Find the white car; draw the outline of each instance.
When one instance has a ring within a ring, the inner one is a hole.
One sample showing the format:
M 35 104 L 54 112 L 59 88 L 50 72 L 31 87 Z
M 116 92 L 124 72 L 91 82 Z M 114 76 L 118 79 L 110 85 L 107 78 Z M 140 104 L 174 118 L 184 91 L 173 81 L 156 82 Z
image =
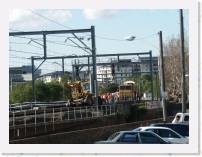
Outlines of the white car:
M 94 143 L 98 144 L 171 144 L 171 142 L 165 140 L 158 135 L 152 132 L 144 131 L 119 131 L 121 132 L 117 132 L 111 135 L 107 140 L 103 141 L 98 141 Z
M 165 127 L 155 127 L 150 126 L 146 127 L 140 127 L 133 130 L 134 131 L 150 131 L 155 133 L 160 136 L 160 137 L 166 141 L 168 141 L 175 144 L 187 144 L 189 143 L 189 139 L 185 137 L 184 137 L 173 130 L 169 128 Z
M 172 122 L 173 123 L 180 123 L 189 124 L 189 113 L 177 113 L 175 116 L 175 117 Z

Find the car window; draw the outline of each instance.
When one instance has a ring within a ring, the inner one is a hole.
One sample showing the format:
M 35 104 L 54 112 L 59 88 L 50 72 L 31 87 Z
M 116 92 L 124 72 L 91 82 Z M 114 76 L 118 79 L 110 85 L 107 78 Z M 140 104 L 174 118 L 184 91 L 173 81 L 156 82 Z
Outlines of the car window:
M 159 135 L 159 133 L 158 129 L 147 129 L 144 131 L 150 131 L 155 133 Z
M 119 141 L 119 142 L 128 143 L 139 143 L 138 137 L 138 133 L 124 133 L 120 140 Z
M 189 125 L 174 124 L 153 124 L 153 126 L 166 127 L 167 127 L 175 131 L 181 135 L 184 136 L 189 136 Z
M 159 134 L 158 135 L 163 138 L 179 138 L 181 137 L 177 135 L 177 134 L 170 130 L 164 129 L 158 129 Z
M 153 134 L 148 132 L 149 133 L 140 133 L 140 136 L 142 144 L 155 144 L 166 143 L 158 137 Z
M 189 121 L 189 116 L 187 114 L 184 118 L 184 121 Z

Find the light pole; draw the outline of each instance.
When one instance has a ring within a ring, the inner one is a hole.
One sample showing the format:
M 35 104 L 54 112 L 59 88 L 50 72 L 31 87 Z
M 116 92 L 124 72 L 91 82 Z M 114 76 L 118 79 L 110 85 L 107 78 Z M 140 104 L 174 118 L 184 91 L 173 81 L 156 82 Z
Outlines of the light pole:
M 181 43 L 181 56 L 182 72 L 182 113 L 186 112 L 186 92 L 185 85 L 186 87 L 185 80 L 185 59 L 184 44 L 184 28 L 183 24 L 184 26 L 183 21 L 183 11 L 184 10 L 180 9 L 180 27 Z
M 167 116 L 166 109 L 166 99 L 165 84 L 164 66 L 163 53 L 163 46 L 162 31 L 161 31 L 157 34 L 159 34 L 159 38 L 160 50 L 160 70 L 159 75 L 160 73 L 161 89 L 161 97 L 162 95 L 161 102 L 163 110 L 163 119 L 165 122 L 167 118 L 166 114 Z M 131 35 L 131 36 L 126 37 L 125 40 L 130 41 L 136 40 L 135 39 L 136 37 Z M 152 62 L 152 57 L 150 54 L 150 68 L 151 76 L 152 78 L 152 71 L 153 67 Z M 151 90 L 152 94 L 152 101 L 153 99 L 153 78 L 150 79 L 152 79 L 152 92 Z
M 159 34 L 159 42 L 160 46 L 159 44 L 160 50 L 160 74 L 161 90 L 161 102 L 163 110 L 163 120 L 165 121 L 167 120 L 166 105 L 166 101 L 165 86 L 165 78 L 164 69 L 164 65 L 163 50 L 163 42 L 162 35 L 162 31 L 161 31 L 157 34 Z

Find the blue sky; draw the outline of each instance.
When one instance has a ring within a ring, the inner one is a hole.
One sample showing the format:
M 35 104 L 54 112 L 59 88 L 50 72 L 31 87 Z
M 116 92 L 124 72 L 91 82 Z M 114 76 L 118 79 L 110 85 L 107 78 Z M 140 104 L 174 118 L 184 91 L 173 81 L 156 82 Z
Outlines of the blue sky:
M 173 37 L 177 37 L 180 33 L 179 16 L 179 10 L 94 10 L 87 9 L 83 10 L 15 10 L 10 11 L 9 22 L 10 31 L 17 30 L 23 31 L 40 30 L 51 30 L 68 29 L 58 25 L 39 16 L 36 13 L 58 22 L 59 23 L 73 29 L 86 28 L 90 28 L 91 24 L 95 26 L 96 42 L 97 53 L 101 54 L 106 53 L 126 53 L 143 52 L 152 50 L 154 56 L 159 55 L 159 46 L 158 31 L 163 31 L 163 40 L 165 41 Z M 15 42 L 22 43 L 26 43 L 30 40 L 10 37 L 10 49 L 21 50 L 31 52 L 43 53 L 41 48 L 35 48 L 41 46 L 32 43 L 32 45 L 14 44 Z M 49 50 L 54 52 L 49 52 L 47 54 L 56 55 L 87 54 L 78 48 L 74 48 L 60 45 L 50 44 L 47 45 Z M 188 35 L 188 11 L 184 9 L 184 23 L 185 31 Z M 16 65 L 26 63 L 23 59 L 13 57 L 10 61 L 10 65 L 16 63 Z M 48 40 L 64 43 L 65 37 L 57 37 L 49 36 Z M 20 56 L 27 57 L 35 54 L 31 54 L 10 52 L 11 56 Z M 124 38 L 130 35 L 136 36 L 136 40 L 132 41 L 125 41 Z M 80 35 L 85 38 L 84 41 L 89 45 L 89 41 L 85 40 L 89 34 Z M 121 40 L 122 41 L 102 39 L 103 37 Z M 67 61 L 69 66 L 72 61 Z M 66 44 L 72 44 L 70 41 Z M 40 38 L 38 37 L 29 37 L 32 38 Z M 28 65 L 30 61 L 26 61 Z

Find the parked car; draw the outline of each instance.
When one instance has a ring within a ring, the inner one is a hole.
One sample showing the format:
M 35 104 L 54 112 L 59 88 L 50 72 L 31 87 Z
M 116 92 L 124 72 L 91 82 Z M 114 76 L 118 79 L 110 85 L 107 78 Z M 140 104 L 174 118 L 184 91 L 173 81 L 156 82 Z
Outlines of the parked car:
M 175 116 L 175 117 L 172 122 L 173 123 L 183 123 L 188 124 L 189 122 L 189 113 L 177 113 Z
M 171 142 L 166 141 L 156 134 L 152 132 L 136 131 L 119 131 L 121 132 L 117 132 L 111 135 L 107 140 L 103 141 L 97 141 L 96 144 L 170 144 Z
M 154 123 L 156 124 L 152 124 L 149 126 L 154 126 L 165 127 L 169 128 L 175 131 L 181 135 L 185 137 L 189 137 L 189 125 L 187 124 L 181 124 L 167 123 Z
M 144 127 L 140 127 L 133 130 L 134 131 L 150 131 L 155 133 L 160 136 L 160 137 L 166 141 L 168 141 L 172 143 L 179 144 L 188 144 L 189 142 L 188 138 L 184 137 L 176 132 L 169 128 L 163 127 L 159 127 L 148 126 Z

